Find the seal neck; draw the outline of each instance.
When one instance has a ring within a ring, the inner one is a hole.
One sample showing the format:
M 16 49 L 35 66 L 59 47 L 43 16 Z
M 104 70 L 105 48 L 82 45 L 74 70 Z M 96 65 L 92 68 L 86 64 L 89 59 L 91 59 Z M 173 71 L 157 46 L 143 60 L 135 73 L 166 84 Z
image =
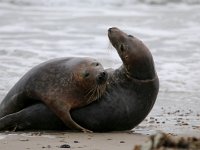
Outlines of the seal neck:
M 150 70 L 149 73 L 147 71 L 143 73 L 138 71 L 137 69 L 135 72 L 131 72 L 131 73 L 126 69 L 127 68 L 123 66 L 125 65 L 122 65 L 119 70 L 120 70 L 122 74 L 123 74 L 129 79 L 135 82 L 145 83 L 150 82 L 151 82 L 157 79 L 157 75 L 155 71 L 156 70 Z

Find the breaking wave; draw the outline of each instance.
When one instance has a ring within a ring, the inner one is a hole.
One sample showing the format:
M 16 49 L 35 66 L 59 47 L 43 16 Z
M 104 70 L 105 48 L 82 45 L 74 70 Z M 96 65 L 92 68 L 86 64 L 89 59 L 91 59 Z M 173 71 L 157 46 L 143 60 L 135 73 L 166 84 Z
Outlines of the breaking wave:
M 0 0 L 0 2 L 12 4 L 17 5 L 36 6 L 65 6 L 63 7 L 69 6 L 67 7 L 74 6 L 89 6 L 97 7 L 106 6 L 129 6 L 139 4 L 151 4 L 149 5 L 156 4 L 163 5 L 171 3 L 174 4 L 194 4 L 192 5 L 200 4 L 200 0 L 83 0 L 61 0 Z

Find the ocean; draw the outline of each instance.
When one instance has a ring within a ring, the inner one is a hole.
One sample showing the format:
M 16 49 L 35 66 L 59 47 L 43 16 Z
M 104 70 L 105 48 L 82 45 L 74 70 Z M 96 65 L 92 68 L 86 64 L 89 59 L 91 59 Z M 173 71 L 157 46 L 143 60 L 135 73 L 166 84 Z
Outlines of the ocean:
M 172 133 L 183 133 L 200 134 L 200 71 L 200 0 L 83 0 L 5 0 L 0 0 L 0 102 L 12 86 L 30 69 L 34 66 L 42 62 L 53 58 L 73 56 L 87 56 L 96 58 L 107 68 L 118 68 L 121 64 L 121 60 L 114 49 L 109 42 L 107 35 L 107 29 L 114 26 L 141 39 L 149 47 L 154 58 L 156 68 L 160 81 L 160 91 L 155 106 L 145 121 L 133 130 L 136 132 L 149 134 L 157 130 L 163 130 Z

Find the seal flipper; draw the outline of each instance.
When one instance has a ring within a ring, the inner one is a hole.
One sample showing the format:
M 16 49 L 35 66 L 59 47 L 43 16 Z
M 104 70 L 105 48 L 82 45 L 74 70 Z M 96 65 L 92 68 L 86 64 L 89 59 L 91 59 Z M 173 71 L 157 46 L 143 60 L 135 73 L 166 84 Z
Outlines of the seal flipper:
M 0 119 L 0 131 L 5 130 L 11 130 L 15 129 L 15 131 L 26 130 L 69 130 L 59 118 L 47 107 L 43 104 L 42 103 L 38 103 L 23 109 L 21 111 L 11 114 L 8 115 Z
M 19 110 L 17 109 L 19 108 L 15 106 L 18 104 L 23 104 L 20 102 L 18 103 L 17 100 L 24 100 L 21 97 L 21 95 L 24 93 L 22 92 L 11 95 L 10 93 L 11 93 L 10 91 L 7 95 L 2 101 L 0 105 L 0 118 L 1 118 L 9 114 L 10 114 L 14 113 L 18 111 L 22 108 L 20 106 Z
M 71 115 L 69 111 L 68 111 L 65 116 L 66 117 L 60 118 L 65 120 L 64 121 L 64 122 L 67 126 L 68 127 L 73 130 L 73 129 L 77 129 L 82 131 L 85 132 L 93 132 L 89 130 L 82 127 L 75 122 L 71 117 Z
M 66 126 L 73 130 L 73 129 L 78 130 L 85 132 L 93 132 L 91 131 L 86 129 L 76 123 L 71 117 L 70 111 L 71 107 L 70 108 L 69 104 L 70 106 L 69 101 L 65 101 L 67 102 L 60 100 L 62 101 L 54 101 L 48 100 L 50 101 L 45 101 L 48 107 L 63 121 Z
M 16 123 L 21 121 L 18 119 L 21 119 L 16 116 L 18 116 L 17 113 L 12 113 L 14 114 L 10 114 L 6 116 L 4 116 L 4 117 L 0 119 L 0 131 L 5 130 L 14 130 L 14 132 L 17 127 L 18 125 L 18 123 Z
M 29 106 L 34 105 L 32 104 L 36 103 L 36 101 L 27 97 L 26 96 L 24 92 L 23 91 L 16 93 L 18 92 L 13 91 L 11 90 L 2 101 L 0 104 L 0 118 L 4 117 L 5 116 L 19 111 Z M 16 94 L 11 94 L 14 92 Z

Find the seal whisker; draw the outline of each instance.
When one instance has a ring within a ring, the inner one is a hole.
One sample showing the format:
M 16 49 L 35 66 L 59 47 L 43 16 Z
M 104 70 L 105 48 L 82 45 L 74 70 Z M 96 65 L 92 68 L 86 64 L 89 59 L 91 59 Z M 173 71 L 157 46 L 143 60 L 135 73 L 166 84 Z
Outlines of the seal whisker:
M 97 96 L 96 96 L 98 100 L 100 93 L 100 86 L 97 86 Z
M 93 88 L 92 88 L 88 96 L 90 95 L 90 96 L 87 101 L 89 103 L 90 103 L 95 100 L 95 96 L 97 85 Z M 90 94 L 91 92 L 91 96 Z
M 106 88 L 105 89 L 106 85 L 101 85 L 97 87 L 97 93 L 98 91 L 97 95 L 97 99 L 100 99 L 103 94 L 104 93 Z
M 101 97 L 105 91 L 106 87 L 106 83 L 105 85 L 96 85 L 93 89 L 92 87 L 86 95 L 87 96 L 89 96 L 88 101 L 88 103 L 90 103 L 96 100 L 101 98 Z
M 97 98 L 98 100 L 101 94 L 100 90 L 101 86 L 101 85 L 97 87 Z
M 93 90 L 94 90 L 92 86 L 91 88 L 89 88 L 86 92 L 85 98 L 86 97 L 87 98 L 92 92 L 93 94 Z
M 96 88 L 95 100 L 97 100 L 99 96 L 99 85 L 97 85 Z

